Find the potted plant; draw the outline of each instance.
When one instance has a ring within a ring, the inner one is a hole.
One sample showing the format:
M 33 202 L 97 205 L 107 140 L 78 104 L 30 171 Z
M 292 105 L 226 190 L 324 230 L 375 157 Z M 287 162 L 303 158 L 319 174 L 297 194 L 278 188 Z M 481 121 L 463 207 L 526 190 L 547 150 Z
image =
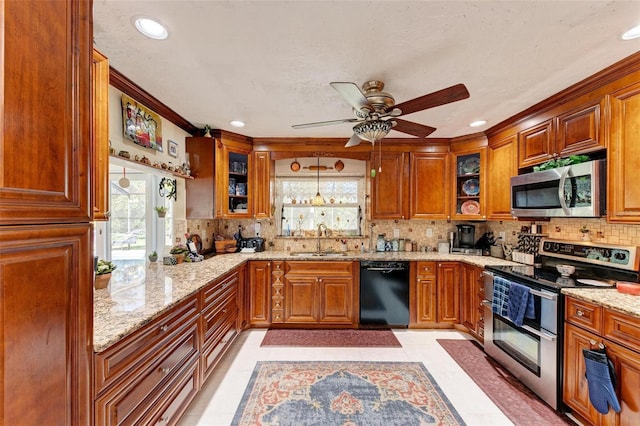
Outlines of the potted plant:
M 102 259 L 97 262 L 95 273 L 94 287 L 97 289 L 103 289 L 107 287 L 110 281 L 112 271 L 118 267 L 111 262 Z
M 157 206 L 153 208 L 156 210 L 156 211 L 159 217 L 163 218 L 163 216 L 164 218 L 168 209 L 164 206 Z
M 177 263 L 181 263 L 183 262 L 185 257 L 188 250 L 186 246 L 182 244 L 178 244 L 174 246 L 173 246 L 170 252 L 173 256 L 175 258 L 176 258 Z
M 148 255 L 148 258 L 150 262 L 156 262 L 158 260 L 158 256 L 156 251 L 153 251 L 152 253 Z

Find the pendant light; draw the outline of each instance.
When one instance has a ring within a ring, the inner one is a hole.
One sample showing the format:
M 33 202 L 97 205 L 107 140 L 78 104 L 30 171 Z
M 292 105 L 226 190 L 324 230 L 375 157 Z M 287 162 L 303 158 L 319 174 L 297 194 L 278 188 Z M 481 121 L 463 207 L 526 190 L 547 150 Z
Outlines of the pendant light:
M 126 170 L 127 169 L 123 168 L 123 177 L 119 179 L 119 186 L 122 188 L 127 188 L 130 186 L 130 182 L 128 178 L 126 176 Z
M 319 191 L 320 166 L 319 161 L 319 157 L 317 157 L 317 192 L 311 204 L 314 206 L 321 206 L 325 205 L 325 202 Z

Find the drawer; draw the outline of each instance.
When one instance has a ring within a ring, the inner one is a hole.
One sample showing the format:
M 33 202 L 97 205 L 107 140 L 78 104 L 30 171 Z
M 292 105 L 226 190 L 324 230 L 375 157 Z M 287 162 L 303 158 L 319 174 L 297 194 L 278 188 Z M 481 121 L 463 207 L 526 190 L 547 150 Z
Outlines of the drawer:
M 602 335 L 603 310 L 601 306 L 591 303 L 576 299 L 571 297 L 566 297 L 566 308 L 565 317 L 566 321 L 575 325 L 581 327 L 598 335 Z
M 168 389 L 162 393 L 161 399 L 157 401 L 154 407 L 154 412 L 147 413 L 141 424 L 163 426 L 176 424 L 191 402 L 195 397 L 200 387 L 199 374 L 199 362 L 197 358 L 185 371 L 181 371 L 167 387 Z
M 327 276 L 352 276 L 354 271 L 354 262 L 338 261 L 287 261 L 285 264 L 285 270 L 287 275 L 298 274 L 304 275 Z
M 640 319 L 621 313 L 613 311 L 608 309 L 604 309 L 604 333 L 603 337 L 607 339 L 627 347 L 636 351 L 640 352 Z
M 223 295 L 227 293 L 232 289 L 237 289 L 239 280 L 239 275 L 236 269 L 235 271 L 219 279 L 205 287 L 202 291 L 203 299 L 203 309 L 205 309 L 212 304 L 217 303 L 217 299 L 220 299 Z
M 195 322 L 182 333 L 177 335 L 167 343 L 166 352 L 160 356 L 154 357 L 153 363 L 143 370 L 133 372 L 120 383 L 112 389 L 107 391 L 96 400 L 96 425 L 138 424 L 141 417 L 154 407 L 161 392 L 181 368 L 197 359 L 198 353 L 198 330 L 197 323 Z
M 95 392 L 98 394 L 125 375 L 134 370 L 139 370 L 156 358 L 158 352 L 163 350 L 166 345 L 166 340 L 182 330 L 198 317 L 200 311 L 197 298 L 194 296 L 174 308 L 169 312 L 156 319 L 107 349 L 95 355 Z
M 212 372 L 222 355 L 238 334 L 236 323 L 237 321 L 234 317 L 228 316 L 223 324 L 219 328 L 214 339 L 209 343 L 203 347 L 201 356 L 202 376 L 202 381 L 204 382 Z
M 416 270 L 417 275 L 422 276 L 435 276 L 437 271 L 436 264 L 436 262 L 417 262 L 417 272 Z
M 203 334 L 203 345 L 207 345 L 216 333 L 216 329 L 220 327 L 223 322 L 231 315 L 237 318 L 238 312 L 237 293 L 234 291 L 226 295 L 225 299 L 221 301 L 218 305 L 212 306 L 202 314 L 203 322 L 202 332 Z

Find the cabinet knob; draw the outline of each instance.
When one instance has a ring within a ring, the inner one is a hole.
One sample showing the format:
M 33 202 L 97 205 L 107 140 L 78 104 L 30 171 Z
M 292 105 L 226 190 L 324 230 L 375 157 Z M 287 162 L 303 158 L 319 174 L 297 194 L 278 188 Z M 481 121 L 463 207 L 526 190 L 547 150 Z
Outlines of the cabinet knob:
M 162 374 L 167 375 L 171 370 L 170 368 L 166 367 L 162 367 L 159 369 Z
M 584 316 L 584 312 L 578 309 L 576 312 L 576 315 L 580 317 Z
M 160 418 L 156 424 L 159 425 L 167 424 L 169 420 L 170 419 L 166 416 Z
M 322 283 L 323 281 L 323 279 L 322 278 L 318 278 L 318 282 Z
M 168 325 L 164 325 L 159 328 L 159 329 L 161 332 L 165 332 L 169 329 Z
M 227 309 L 226 308 L 222 310 L 222 313 L 226 314 L 227 313 Z

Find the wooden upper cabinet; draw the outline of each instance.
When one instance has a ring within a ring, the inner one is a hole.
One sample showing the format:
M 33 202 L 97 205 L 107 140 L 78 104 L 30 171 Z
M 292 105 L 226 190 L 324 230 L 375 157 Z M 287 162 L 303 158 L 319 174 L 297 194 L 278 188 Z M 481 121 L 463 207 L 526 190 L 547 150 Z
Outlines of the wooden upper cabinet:
M 410 153 L 410 198 L 410 219 L 445 219 L 449 218 L 449 196 L 450 192 L 449 167 L 448 154 L 444 153 Z
M 90 2 L 58 1 L 54 2 L 26 1 L 3 2 L 0 23 L 2 30 L 2 58 L 1 79 L 3 105 L 0 109 L 2 128 L 0 135 L 1 156 L 4 166 L 0 170 L 0 225 L 24 223 L 68 223 L 89 220 L 91 215 L 89 198 L 91 89 L 90 82 L 92 32 Z M 33 23 L 55 23 L 55 25 L 33 25 Z M 29 34 L 25 34 L 25 27 L 30 27 Z
M 605 100 L 604 98 L 598 102 L 579 106 L 557 117 L 555 147 L 555 151 L 561 158 L 573 154 L 581 154 L 606 148 L 606 138 L 604 135 L 604 127 L 601 123 L 601 113 L 605 108 Z
M 554 136 L 553 127 L 553 119 L 550 119 L 524 130 L 518 133 L 518 164 L 520 168 L 528 167 L 533 165 L 538 164 L 553 158 L 554 150 L 553 140 Z
M 92 96 L 92 167 L 91 171 L 92 183 L 91 189 L 92 201 L 92 220 L 108 220 L 109 216 L 109 119 L 108 111 L 109 63 L 107 58 L 99 52 L 95 50 L 93 51 L 92 82 L 91 92 Z
M 451 173 L 453 185 L 452 191 L 451 218 L 455 220 L 482 220 L 486 219 L 486 193 L 485 188 L 487 187 L 486 172 L 486 148 L 482 148 L 471 151 L 457 152 L 451 154 L 453 162 L 452 173 Z
M 406 186 L 408 165 L 406 163 L 407 154 L 400 152 L 384 152 L 373 154 L 371 167 L 376 170 L 376 176 L 371 178 L 371 189 L 372 193 L 371 202 L 371 219 L 403 219 L 408 218 L 407 207 L 407 200 L 408 196 Z
M 486 214 L 488 220 L 514 220 L 511 214 L 510 181 L 511 177 L 518 175 L 517 154 L 517 138 L 516 134 L 513 134 L 503 137 L 490 138 L 487 159 L 487 180 L 488 184 L 484 186 L 486 194 Z
M 610 142 L 608 152 L 607 171 L 608 221 L 613 222 L 636 223 L 640 222 L 640 186 L 637 182 L 640 168 L 640 126 L 637 121 L 640 114 L 640 83 L 636 83 L 611 95 L 611 117 Z
M 253 199 L 253 209 L 254 217 L 258 219 L 265 218 L 269 218 L 273 216 L 272 209 L 273 204 L 271 186 L 273 181 L 271 173 L 274 169 L 271 164 L 270 153 L 265 151 L 257 151 L 252 153 L 253 160 L 251 173 L 252 177 Z
M 215 217 L 216 198 L 215 193 L 216 189 L 215 184 L 215 163 L 216 151 L 215 147 L 216 141 L 214 138 L 202 137 L 194 137 L 190 138 L 186 138 L 186 151 L 189 155 L 189 159 L 191 168 L 191 175 L 196 179 L 190 179 L 186 180 L 186 217 L 189 219 L 210 219 Z

